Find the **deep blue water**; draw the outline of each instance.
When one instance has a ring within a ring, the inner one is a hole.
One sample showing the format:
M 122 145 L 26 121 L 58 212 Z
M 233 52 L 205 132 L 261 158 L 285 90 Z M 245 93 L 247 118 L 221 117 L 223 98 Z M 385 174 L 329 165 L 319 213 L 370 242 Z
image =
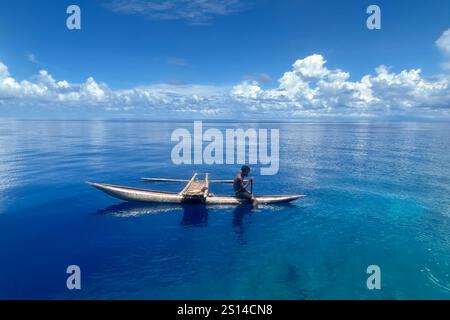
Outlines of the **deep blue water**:
M 182 189 L 182 184 L 164 184 L 148 185 L 138 180 L 143 176 L 189 178 L 194 171 L 210 171 L 216 179 L 231 178 L 239 166 L 174 166 L 170 159 L 172 129 L 183 127 L 190 128 L 193 123 L 113 121 L 23 121 L 1 120 L 0 125 L 0 298 L 15 299 L 89 299 L 123 298 L 130 299 L 220 298 L 227 299 L 412 299 L 450 298 L 450 125 L 442 123 L 383 122 L 335 123 L 263 123 L 237 126 L 279 128 L 281 141 L 279 174 L 272 177 L 255 175 L 255 193 L 303 193 L 308 197 L 291 205 L 262 207 L 253 213 L 245 207 L 204 207 L 200 206 L 126 205 L 84 184 L 88 180 L 174 191 Z M 79 292 L 66 290 L 66 267 L 72 264 L 80 265 L 82 272 L 82 288 Z M 373 264 L 380 265 L 382 289 L 371 291 L 366 288 L 366 267 Z M 228 186 L 215 186 L 214 193 L 229 193 Z M 234 127 L 231 123 L 209 125 L 221 128 Z

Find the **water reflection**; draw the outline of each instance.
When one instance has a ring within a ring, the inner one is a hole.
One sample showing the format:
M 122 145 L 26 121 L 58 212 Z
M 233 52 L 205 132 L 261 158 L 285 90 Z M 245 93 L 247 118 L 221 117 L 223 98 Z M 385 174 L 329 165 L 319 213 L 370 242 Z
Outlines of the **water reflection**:
M 173 204 L 152 204 L 124 202 L 123 203 L 112 205 L 104 209 L 97 210 L 97 214 L 102 214 L 111 215 L 117 217 L 133 217 L 150 214 L 154 214 L 169 213 L 181 211 L 184 213 L 181 221 L 181 225 L 186 226 L 204 227 L 207 226 L 208 218 L 208 210 L 205 204 L 185 204 L 181 205 Z
M 185 226 L 206 227 L 208 220 L 208 210 L 205 204 L 184 204 L 180 206 L 184 209 L 181 224 Z
M 240 244 L 243 244 L 247 243 L 246 232 L 251 222 L 250 218 L 252 210 L 252 204 L 243 204 L 238 206 L 234 209 L 233 214 L 232 224 L 233 230 L 237 236 L 237 239 Z
M 166 213 L 183 210 L 182 206 L 171 204 L 154 204 L 138 203 L 125 202 L 113 205 L 106 207 L 108 208 L 98 210 L 96 214 L 101 214 L 110 215 L 118 217 L 132 217 L 150 214 L 155 214 Z
M 141 203 L 125 202 L 109 206 L 107 208 L 98 210 L 97 214 L 114 216 L 123 218 L 167 213 L 182 212 L 183 214 L 180 223 L 182 226 L 193 227 L 204 227 L 208 226 L 209 211 L 212 209 L 203 204 L 163 204 Z M 231 224 L 233 232 L 236 234 L 238 242 L 241 244 L 247 243 L 246 235 L 250 225 L 252 223 L 251 218 L 254 211 L 251 204 L 242 204 L 236 207 L 228 206 L 217 206 L 213 209 L 226 210 L 232 212 L 232 219 Z M 292 204 L 280 205 L 275 206 L 265 205 L 258 208 L 258 212 L 267 211 L 277 211 L 287 207 L 292 207 Z

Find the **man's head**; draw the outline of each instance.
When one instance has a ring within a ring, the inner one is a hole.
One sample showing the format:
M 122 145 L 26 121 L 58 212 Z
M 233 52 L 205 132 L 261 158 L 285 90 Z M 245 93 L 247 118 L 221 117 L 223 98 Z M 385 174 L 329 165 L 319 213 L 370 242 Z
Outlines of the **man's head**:
M 250 167 L 246 165 L 245 165 L 241 167 L 241 171 L 243 175 L 243 176 L 247 176 L 250 172 Z

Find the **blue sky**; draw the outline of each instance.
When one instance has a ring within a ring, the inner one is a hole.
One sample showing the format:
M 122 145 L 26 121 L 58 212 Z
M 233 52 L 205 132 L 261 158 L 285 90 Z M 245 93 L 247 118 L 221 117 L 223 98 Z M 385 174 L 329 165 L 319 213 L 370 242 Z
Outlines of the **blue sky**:
M 166 110 L 170 114 L 188 113 L 209 116 L 229 114 L 242 111 L 251 114 L 291 114 L 295 116 L 349 114 L 359 115 L 395 113 L 445 115 L 450 106 L 448 82 L 450 54 L 445 48 L 448 40 L 444 33 L 450 28 L 450 1 L 346 1 L 188 0 L 129 0 L 49 1 L 31 1 L 18 0 L 0 2 L 0 62 L 3 66 L 3 77 L 0 67 L 0 116 L 14 110 L 25 111 L 28 105 L 43 107 L 34 112 L 45 114 L 55 106 L 63 106 L 67 113 L 84 113 L 86 106 L 92 106 L 101 114 L 150 114 Z M 71 31 L 66 28 L 66 9 L 72 3 L 81 7 L 82 30 Z M 366 26 L 366 7 L 375 3 L 381 8 L 382 30 L 368 30 Z M 324 72 L 311 75 L 309 67 L 326 68 Z M 420 69 L 419 77 L 410 70 Z M 340 78 L 339 71 L 349 74 Z M 371 76 L 364 84 L 361 78 Z

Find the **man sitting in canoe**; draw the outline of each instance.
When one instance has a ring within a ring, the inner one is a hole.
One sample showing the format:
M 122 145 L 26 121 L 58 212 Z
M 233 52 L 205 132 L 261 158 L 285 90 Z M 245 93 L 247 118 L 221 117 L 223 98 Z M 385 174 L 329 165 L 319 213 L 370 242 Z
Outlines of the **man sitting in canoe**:
M 242 166 L 240 173 L 239 171 L 234 178 L 233 183 L 233 187 L 236 197 L 243 199 L 248 200 L 252 202 L 253 208 L 257 208 L 257 201 L 253 194 L 247 190 L 248 185 L 252 183 L 253 179 L 254 178 L 249 178 L 247 182 L 244 185 L 244 178 L 248 176 L 250 172 L 250 167 L 246 165 Z

